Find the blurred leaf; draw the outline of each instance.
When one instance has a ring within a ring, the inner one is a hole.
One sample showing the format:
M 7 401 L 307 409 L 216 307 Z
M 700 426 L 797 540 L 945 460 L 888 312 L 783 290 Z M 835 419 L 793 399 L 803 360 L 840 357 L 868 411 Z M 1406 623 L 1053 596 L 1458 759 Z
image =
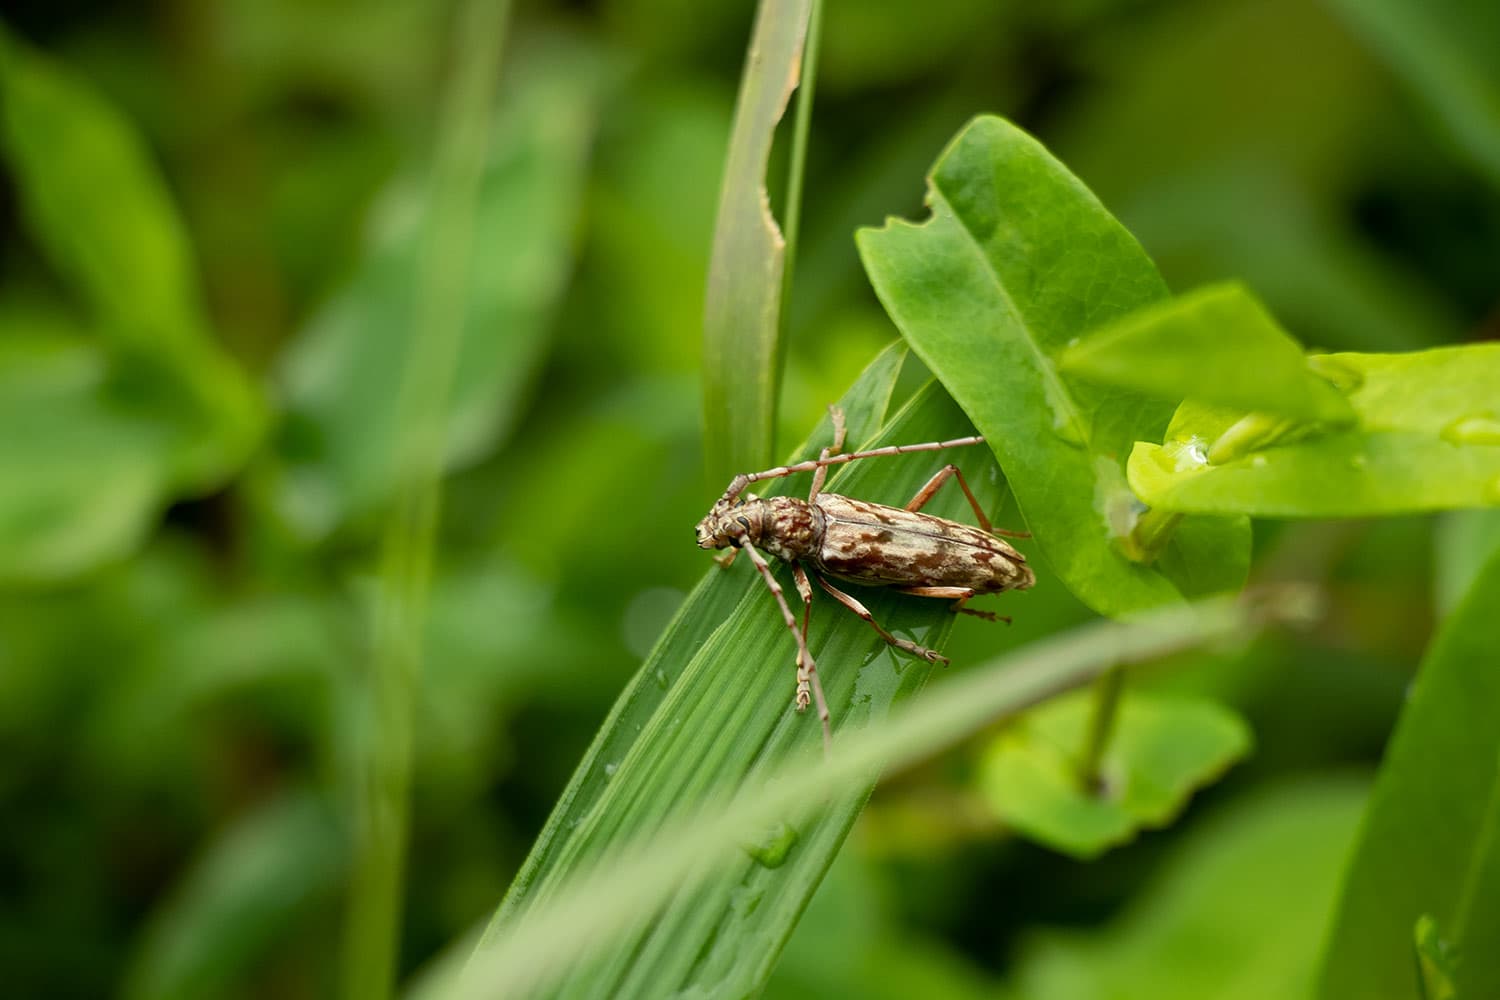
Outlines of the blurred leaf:
M 1087 692 L 1060 698 L 1024 716 L 995 740 L 983 760 L 979 781 L 994 810 L 1025 836 L 1085 860 L 1133 839 L 1140 829 L 1165 826 L 1181 811 L 1190 795 L 1248 752 L 1253 741 L 1248 726 L 1236 713 L 1220 704 L 1202 699 L 1164 696 L 1127 691 L 1118 706 L 1118 716 L 1098 769 L 1103 789 L 1098 795 L 1081 787 L 1079 777 L 1088 737 L 1093 700 Z
M 1212 448 L 1237 415 L 1193 407 L 1194 419 L 1175 421 L 1162 445 L 1138 442 L 1127 466 L 1132 488 L 1149 505 L 1172 511 L 1276 517 L 1365 516 L 1500 504 L 1500 418 L 1495 387 L 1500 386 L 1500 345 L 1480 344 L 1404 354 L 1345 354 L 1313 356 L 1309 363 L 1343 388 L 1358 417 L 1359 426 L 1270 447 L 1218 464 L 1209 464 Z
M 566 281 L 602 72 L 598 59 L 585 50 L 558 44 L 533 54 L 511 82 L 508 98 L 495 123 L 472 225 L 477 240 L 464 266 L 463 332 L 444 424 L 447 467 L 469 463 L 486 454 L 511 428 L 545 350 L 551 311 Z M 417 298 L 423 257 L 434 237 L 434 206 L 441 196 L 426 173 L 406 176 L 393 184 L 378 213 L 367 256 L 347 288 L 329 302 L 288 351 L 283 371 L 291 414 L 289 506 L 308 532 L 322 534 L 387 502 L 395 485 L 399 416 L 396 402 L 404 374 L 429 332 L 418 328 Z
M 1421 4 L 1404 3 L 1399 0 L 1335 0 L 1330 6 L 1383 57 L 1432 109 L 1456 144 L 1500 186 L 1500 67 L 1500 7 L 1490 3 L 1455 0 Z
M 1414 944 L 1417 956 L 1420 993 L 1420 1000 L 1456 1000 L 1457 993 L 1454 984 L 1458 958 L 1449 945 L 1442 937 L 1436 922 L 1425 913 L 1416 922 L 1414 929 Z
M 55 268 L 74 286 L 87 305 L 111 353 L 112 391 L 144 413 L 153 414 L 171 434 L 162 456 L 174 486 L 199 492 L 216 486 L 246 458 L 264 422 L 260 402 L 243 372 L 206 334 L 190 246 L 163 181 L 133 126 L 79 78 L 0 33 L 0 137 L 29 227 Z M 142 501 L 139 487 L 130 498 L 137 507 Z M 77 497 L 76 503 L 103 503 Z
M 588 208 L 589 276 L 597 276 L 598 284 L 590 289 L 589 336 L 613 341 L 614 350 L 647 371 L 692 372 L 696 378 L 702 350 L 707 262 L 703 250 L 711 241 L 731 112 L 727 98 L 691 79 L 651 84 L 642 91 L 613 96 L 609 126 L 602 131 Z M 701 427 L 702 405 L 697 384 L 693 388 L 693 427 Z M 692 15 L 695 29 L 702 9 Z
M 1189 577 L 1213 575 L 1231 588 L 1248 557 L 1249 528 L 1244 520 L 1210 521 L 1178 529 L 1196 544 L 1167 543 L 1179 552 L 1156 567 L 1129 560 L 1121 549 L 1141 512 L 1120 468 L 1134 440 L 1158 440 L 1170 417 L 1170 405 L 1063 377 L 1056 359 L 1074 337 L 1167 296 L 1165 286 L 1141 248 L 1072 175 L 1033 139 L 997 117 L 974 119 L 943 153 L 928 179 L 932 218 L 918 226 L 898 220 L 858 233 L 859 250 L 878 294 L 903 334 L 983 433 L 1013 485 L 1016 501 L 1049 561 L 1075 595 L 1100 613 L 1116 615 L 1179 599 Z
M 1430 156 L 1415 117 L 1394 105 L 1379 68 L 1326 5 L 1298 0 L 1261 0 L 1255 3 L 1167 4 L 1146 17 L 1118 17 L 1097 25 L 1095 37 L 1069 42 L 1068 53 L 1083 76 L 1094 83 L 1061 102 L 1061 114 L 1048 127 L 1049 146 L 1095 191 L 1150 252 L 1168 282 L 1179 289 L 1238 276 L 1255 289 L 1302 341 L 1325 350 L 1404 350 L 1453 341 L 1468 321 L 1454 303 L 1407 263 L 1387 233 L 1373 239 L 1367 210 L 1368 186 L 1405 155 Z M 1276 73 L 1266 73 L 1266 52 L 1276 52 Z M 1425 170 L 1416 189 L 1433 183 Z M 1410 201 L 1412 191 L 1404 186 L 1397 198 Z
M 753 567 L 736 564 L 733 573 L 712 569 L 683 607 L 615 709 L 561 800 L 491 926 L 492 936 L 546 898 L 579 863 L 656 828 L 673 810 L 715 788 L 732 787 L 776 761 L 819 745 L 818 723 L 792 709 L 793 645 L 781 618 Z M 650 929 L 578 966 L 559 992 L 569 995 L 637 995 L 679 985 L 717 995 L 753 992 L 774 967 L 776 956 L 869 792 L 869 776 L 836 797 L 827 814 L 794 827 L 777 823 L 778 857 L 746 855 L 661 915 Z M 838 732 L 859 729 L 885 716 L 893 702 L 911 696 L 930 672 L 927 664 L 894 655 L 864 623 L 828 601 L 815 601 L 810 637 Z M 1002 487 L 984 451 L 960 449 L 914 461 L 865 462 L 844 468 L 829 488 L 889 503 L 910 497 L 946 457 L 965 466 L 982 502 L 992 508 Z M 927 645 L 940 644 L 954 617 L 942 605 L 876 590 L 858 594 L 888 629 Z M 874 442 L 941 440 L 964 432 L 964 417 L 931 386 L 884 426 Z M 876 360 L 843 402 L 853 422 L 850 441 L 864 444 L 888 397 L 901 351 L 893 348 Z M 827 420 L 801 454 L 814 454 L 831 433 Z M 741 830 L 741 843 L 764 841 L 769 827 Z M 937 498 L 950 516 L 966 505 L 960 496 Z
M 1436 520 L 1434 532 L 1434 603 L 1439 616 L 1444 617 L 1451 613 L 1471 587 L 1482 568 L 1500 548 L 1500 509 L 1462 510 L 1445 513 Z
M 829 997 L 854 996 L 864 1000 L 980 1000 L 995 1000 L 998 987 L 947 943 L 902 923 L 894 901 L 879 882 L 882 872 L 868 861 L 860 849 L 841 852 L 811 902 L 762 995 L 769 1000 L 822 1000 Z
M 311 908 L 329 898 L 341 880 L 346 862 L 344 837 L 324 803 L 314 793 L 293 790 L 271 800 L 228 829 L 197 858 L 177 886 L 151 916 L 122 993 L 132 1000 L 160 1000 L 225 995 L 231 984 L 254 980 L 253 972 L 269 944 L 286 938 L 292 925 Z
M 1431 643 L 1386 753 L 1345 881 L 1322 972 L 1320 995 L 1327 998 L 1407 998 L 1413 996 L 1412 935 L 1417 919 L 1429 914 L 1459 955 L 1456 982 L 1461 997 L 1500 996 L 1500 954 L 1493 946 L 1500 937 L 1500 670 L 1500 634 L 1493 619 L 1500 604 L 1500 554 L 1494 553 Z
M 1191 397 L 1209 404 L 1312 421 L 1352 423 L 1354 413 L 1338 389 L 1309 370 L 1300 345 L 1277 324 L 1257 299 L 1239 283 L 1229 283 L 1202 288 L 1163 303 L 1150 305 L 1089 335 L 1063 352 L 1061 366 L 1063 372 L 1175 402 Z
M 125 412 L 107 398 L 104 383 L 107 362 L 100 352 L 85 340 L 56 333 L 35 318 L 5 310 L 0 347 L 0 473 L 7 487 L 0 491 L 0 585 L 61 581 L 99 564 L 126 556 L 145 536 L 168 488 L 167 458 L 169 443 L 165 428 Z
M 776 126 L 799 79 L 810 8 L 810 0 L 761 0 L 744 68 L 721 191 L 705 301 L 703 378 L 706 466 L 711 482 L 726 482 L 737 473 L 762 469 L 771 464 L 779 373 L 785 242 L 771 212 L 765 177 Z
M 1319 948 L 1333 902 L 1337 878 L 1365 796 L 1363 783 L 1323 779 L 1269 788 L 1232 804 L 1189 835 L 1158 877 L 1108 926 L 1096 932 L 1052 932 L 1037 936 L 1021 952 L 1023 959 L 1015 978 L 1018 994 L 1030 1000 L 1253 1000 L 1309 996 Z M 1391 955 L 1408 964 L 1402 984 L 1410 983 L 1410 946 Z
M 682 725 L 693 709 L 680 703 L 682 695 L 710 699 L 719 711 L 754 710 L 693 675 L 662 703 L 643 740 L 656 740 L 666 730 L 692 730 L 692 758 L 670 753 L 657 762 L 659 784 L 668 768 L 677 801 L 657 803 L 658 812 L 644 827 L 622 832 L 628 838 L 552 859 L 543 884 L 523 878 L 513 889 L 530 897 L 505 913 L 462 969 L 457 954 L 437 964 L 412 995 L 452 998 L 532 995 L 558 977 L 575 975 L 563 988 L 577 996 L 587 987 L 607 991 L 592 959 L 609 946 L 610 974 L 649 978 L 651 992 L 678 987 L 693 995 L 743 994 L 762 978 L 837 846 L 874 776 L 887 767 L 912 763 L 1061 692 L 1092 680 L 1116 663 L 1151 660 L 1209 640 L 1243 638 L 1261 623 L 1297 613 L 1284 592 L 1252 605 L 1223 598 L 1139 616 L 1129 624 L 1098 622 L 955 676 L 904 711 L 883 713 L 892 688 L 911 686 L 893 673 L 890 655 L 880 651 L 857 679 L 834 678 L 843 695 L 862 688 L 831 753 L 815 761 L 816 735 L 785 711 L 782 721 L 799 734 L 800 752 L 752 755 L 740 774 L 704 775 L 736 752 L 722 730 Z M 625 775 L 634 762 L 629 757 L 611 771 L 611 760 L 591 782 L 606 793 L 590 804 L 571 792 L 561 805 L 585 836 L 596 836 L 615 810 L 611 775 Z M 744 852 L 773 829 L 788 830 L 787 849 L 764 861 L 748 862 Z M 703 587 L 691 616 L 678 618 L 658 652 L 681 641 L 714 584 Z M 715 641 L 745 624 L 737 616 L 719 628 L 693 665 L 720 658 Z M 926 406 L 921 397 L 896 422 L 917 417 Z M 705 882 L 712 903 L 689 915 L 703 899 Z M 650 920 L 652 928 L 642 940 L 634 932 Z M 696 775 L 687 785 L 677 784 L 682 775 Z

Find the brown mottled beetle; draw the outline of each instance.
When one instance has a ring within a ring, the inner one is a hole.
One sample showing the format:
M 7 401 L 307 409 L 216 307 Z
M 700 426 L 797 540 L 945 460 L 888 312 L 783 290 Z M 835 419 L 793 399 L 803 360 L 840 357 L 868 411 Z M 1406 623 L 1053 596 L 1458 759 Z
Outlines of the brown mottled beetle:
M 736 477 L 696 528 L 698 545 L 705 549 L 731 548 L 720 564 L 727 566 L 741 548 L 746 551 L 776 600 L 797 643 L 796 707 L 802 712 L 815 697 L 826 746 L 830 739 L 829 712 L 806 640 L 812 592 L 806 567 L 829 594 L 865 621 L 890 645 L 931 662 L 949 662 L 935 651 L 895 636 L 880 625 L 861 602 L 829 583 L 829 576 L 867 586 L 884 586 L 915 596 L 952 599 L 953 610 L 994 621 L 997 615 L 964 606 L 974 596 L 1030 588 L 1036 580 L 1023 555 L 997 536 L 1028 537 L 1024 534 L 994 530 L 958 468 L 950 463 L 932 477 L 902 509 L 823 492 L 828 466 L 866 458 L 979 444 L 982 436 L 841 454 L 846 429 L 841 411 L 832 407 L 835 441 L 814 460 Z M 919 512 L 949 478 L 956 478 L 980 523 L 979 528 Z M 807 501 L 790 497 L 740 499 L 750 483 L 813 470 L 813 484 Z M 805 607 L 800 627 L 760 549 L 792 565 L 794 578 Z

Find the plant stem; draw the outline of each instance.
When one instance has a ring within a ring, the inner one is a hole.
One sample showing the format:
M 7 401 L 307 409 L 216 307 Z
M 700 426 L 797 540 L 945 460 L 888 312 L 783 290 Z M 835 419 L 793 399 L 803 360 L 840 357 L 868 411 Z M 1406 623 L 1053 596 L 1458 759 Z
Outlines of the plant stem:
M 1086 794 L 1099 795 L 1104 791 L 1100 769 L 1103 758 L 1113 731 L 1124 686 L 1124 668 L 1117 666 L 1101 674 L 1093 683 L 1093 702 L 1089 725 L 1088 738 L 1078 776 L 1080 785 Z
M 1151 564 L 1170 540 L 1183 515 L 1178 512 L 1164 511 L 1153 509 L 1142 514 L 1129 534 L 1119 540 L 1128 558 L 1137 563 Z
M 447 406 L 463 333 L 473 239 L 473 211 L 489 139 L 490 109 L 509 0 L 469 0 L 455 17 L 455 74 L 445 98 L 435 157 L 429 175 L 427 214 L 420 235 L 423 246 L 412 322 L 420 332 L 396 404 L 402 430 L 396 441 L 396 496 L 382 535 L 379 580 L 368 686 L 355 694 L 361 701 L 354 746 L 355 847 L 344 939 L 342 993 L 349 1000 L 384 1000 L 391 996 L 396 973 L 414 741 L 412 711 L 422 663 L 422 635 L 441 496 Z

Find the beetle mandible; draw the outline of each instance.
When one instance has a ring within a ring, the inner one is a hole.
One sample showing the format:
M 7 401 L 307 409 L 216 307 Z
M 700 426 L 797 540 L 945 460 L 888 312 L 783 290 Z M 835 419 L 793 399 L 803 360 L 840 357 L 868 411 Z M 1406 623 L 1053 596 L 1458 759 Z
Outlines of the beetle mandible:
M 823 492 L 828 466 L 861 459 L 983 443 L 979 436 L 842 453 L 846 431 L 842 411 L 831 406 L 835 441 L 817 459 L 735 477 L 695 530 L 700 548 L 730 550 L 719 562 L 726 567 L 741 549 L 746 552 L 775 599 L 797 644 L 797 682 L 795 704 L 800 713 L 815 699 L 826 748 L 830 743 L 829 711 L 807 642 L 812 590 L 807 567 L 825 591 L 867 623 L 891 646 L 933 663 L 948 663 L 938 652 L 896 636 L 880 625 L 860 601 L 832 585 L 828 576 L 866 586 L 882 586 L 915 596 L 953 600 L 952 610 L 994 621 L 1000 616 L 965 606 L 974 596 L 1030 588 L 1036 580 L 1023 555 L 998 536 L 1029 537 L 1024 533 L 994 529 L 957 466 L 950 463 L 936 473 L 902 509 Z M 919 512 L 950 478 L 957 480 L 979 522 L 979 528 Z M 815 473 L 808 499 L 741 497 L 751 483 L 809 471 Z M 790 564 L 804 610 L 800 626 L 761 550 Z

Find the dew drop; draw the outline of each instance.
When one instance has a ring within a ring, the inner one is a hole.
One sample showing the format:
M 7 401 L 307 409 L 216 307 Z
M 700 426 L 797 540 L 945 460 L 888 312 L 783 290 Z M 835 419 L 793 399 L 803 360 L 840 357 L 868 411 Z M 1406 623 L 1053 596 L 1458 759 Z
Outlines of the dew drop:
M 1207 444 L 1201 436 L 1195 435 L 1184 440 L 1176 441 L 1165 445 L 1163 449 L 1172 461 L 1174 472 L 1184 472 L 1200 468 L 1208 464 Z
M 1483 412 L 1464 416 L 1448 424 L 1441 432 L 1442 438 L 1450 443 L 1458 445 L 1500 445 L 1500 421 L 1492 412 Z
M 658 686 L 664 689 L 668 688 L 670 682 L 668 676 L 663 668 L 658 667 L 653 673 L 653 677 Z
M 1332 384 L 1343 393 L 1347 395 L 1359 389 L 1365 380 L 1363 374 L 1355 368 L 1328 355 L 1313 355 L 1306 358 L 1307 366 L 1317 375 Z
M 741 845 L 747 854 L 758 863 L 769 869 L 779 868 L 785 863 L 799 836 L 795 828 L 783 821 L 773 825 L 755 842 Z
M 603 770 L 606 778 L 612 778 L 619 768 L 619 764 L 615 762 L 609 762 L 604 765 Z

